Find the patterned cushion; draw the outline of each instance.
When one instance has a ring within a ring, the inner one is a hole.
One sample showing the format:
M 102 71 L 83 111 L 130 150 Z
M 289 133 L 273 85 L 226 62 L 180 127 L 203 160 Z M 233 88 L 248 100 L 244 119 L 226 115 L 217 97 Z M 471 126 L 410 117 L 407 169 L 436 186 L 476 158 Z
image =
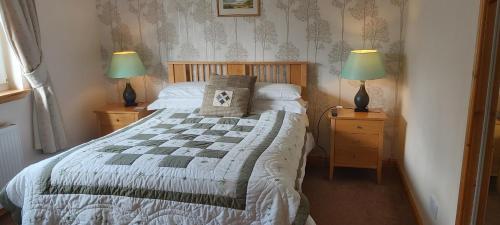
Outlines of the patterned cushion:
M 254 95 L 255 86 L 257 77 L 255 76 L 233 75 L 224 76 L 222 75 L 213 74 L 210 79 L 210 80 L 207 85 L 214 85 L 220 87 L 229 87 L 248 88 L 250 92 L 248 106 L 248 112 L 251 112 L 252 99 Z
M 253 76 L 235 75 L 226 76 L 220 75 L 213 75 L 208 83 L 208 85 L 228 86 L 233 87 L 245 88 L 249 88 L 251 94 L 253 94 L 257 77 Z
M 205 116 L 224 116 L 239 117 L 247 115 L 250 95 L 248 88 L 229 87 L 225 86 L 207 85 L 205 91 L 203 102 L 199 114 Z

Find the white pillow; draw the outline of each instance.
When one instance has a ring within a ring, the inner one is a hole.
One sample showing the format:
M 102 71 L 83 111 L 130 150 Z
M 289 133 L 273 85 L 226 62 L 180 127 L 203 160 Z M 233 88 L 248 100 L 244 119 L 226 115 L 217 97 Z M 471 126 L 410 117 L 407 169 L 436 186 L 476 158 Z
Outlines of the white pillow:
M 293 113 L 300 114 L 302 119 L 306 122 L 305 123 L 306 127 L 309 127 L 309 122 L 307 114 L 306 115 L 307 107 L 308 103 L 305 101 L 301 99 L 300 99 L 296 101 L 271 101 L 259 100 L 256 102 L 254 102 L 252 109 L 252 113 L 259 114 L 260 114 L 266 111 L 273 110 L 281 110 Z
M 157 110 L 167 108 L 178 108 L 182 109 L 189 108 L 197 108 L 201 107 L 203 100 L 201 96 L 200 98 L 160 98 L 156 100 L 149 105 L 147 106 L 148 110 Z
M 172 84 L 169 85 L 165 88 L 161 90 L 158 96 L 159 99 L 166 98 L 170 98 L 174 99 L 181 98 L 198 98 L 202 99 L 204 95 L 204 93 L 206 82 L 182 82 L 178 83 Z
M 272 110 L 283 110 L 289 112 L 300 114 L 306 114 L 307 108 L 307 102 L 301 99 L 300 99 L 296 101 L 275 101 L 259 100 L 253 101 L 252 109 L 252 113 L 261 113 L 265 111 Z
M 254 101 L 252 107 L 252 113 L 261 113 L 265 111 L 272 110 L 283 110 L 289 112 L 300 114 L 306 114 L 307 108 L 307 102 L 300 100 L 294 101 L 270 101 L 262 100 Z M 167 108 L 178 108 L 182 109 L 189 108 L 197 108 L 201 107 L 203 99 L 201 98 L 175 98 L 177 99 L 159 98 L 147 106 L 148 110 L 157 110 Z
M 271 83 L 261 82 L 257 82 L 255 88 L 254 99 L 261 100 L 288 101 L 292 101 L 301 99 L 301 87 L 293 84 Z M 164 98 L 203 98 L 206 82 L 183 82 L 179 83 L 172 84 L 161 90 L 158 96 L 159 99 Z
M 288 101 L 292 101 L 301 99 L 301 87 L 297 85 L 291 84 L 277 83 L 257 82 L 255 89 L 254 99 L 269 100 Z

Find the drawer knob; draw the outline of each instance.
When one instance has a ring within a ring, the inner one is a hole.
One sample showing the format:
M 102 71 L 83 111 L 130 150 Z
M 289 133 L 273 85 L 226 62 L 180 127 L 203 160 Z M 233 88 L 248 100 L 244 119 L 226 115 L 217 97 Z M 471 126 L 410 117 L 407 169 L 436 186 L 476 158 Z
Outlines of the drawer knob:
M 120 122 L 120 120 L 118 119 L 116 119 L 116 122 Z
M 357 128 L 358 129 L 363 129 L 363 127 L 358 125 Z

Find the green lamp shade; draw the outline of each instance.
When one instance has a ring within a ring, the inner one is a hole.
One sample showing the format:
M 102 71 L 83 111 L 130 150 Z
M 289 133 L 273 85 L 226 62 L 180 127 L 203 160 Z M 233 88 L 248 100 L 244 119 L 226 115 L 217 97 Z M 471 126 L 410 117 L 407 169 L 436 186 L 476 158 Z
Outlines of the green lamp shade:
M 381 78 L 385 76 L 385 71 L 383 63 L 381 58 L 377 50 L 353 50 L 350 54 L 341 72 L 341 76 L 346 79 L 353 80 L 372 80 Z
M 117 52 L 113 53 L 112 59 L 109 67 L 107 72 L 107 76 L 111 78 L 127 78 L 142 75 L 144 75 L 146 72 L 145 68 L 140 58 L 136 52 L 132 51 L 128 51 L 124 52 Z

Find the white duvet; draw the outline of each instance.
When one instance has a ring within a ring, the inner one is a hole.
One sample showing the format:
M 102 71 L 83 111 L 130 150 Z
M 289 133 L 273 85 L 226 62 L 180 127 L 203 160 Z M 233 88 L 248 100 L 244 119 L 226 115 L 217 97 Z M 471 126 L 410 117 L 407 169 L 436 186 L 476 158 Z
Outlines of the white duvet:
M 256 224 L 305 224 L 309 215 L 307 199 L 299 192 L 303 173 L 304 151 L 306 124 L 305 118 L 297 114 L 280 111 L 267 111 L 260 115 L 243 118 L 218 118 L 198 116 L 196 109 L 167 109 L 158 111 L 150 116 L 128 127 L 107 136 L 76 147 L 66 152 L 28 167 L 11 180 L 0 195 L 0 203 L 10 211 L 22 210 L 22 224 Z

